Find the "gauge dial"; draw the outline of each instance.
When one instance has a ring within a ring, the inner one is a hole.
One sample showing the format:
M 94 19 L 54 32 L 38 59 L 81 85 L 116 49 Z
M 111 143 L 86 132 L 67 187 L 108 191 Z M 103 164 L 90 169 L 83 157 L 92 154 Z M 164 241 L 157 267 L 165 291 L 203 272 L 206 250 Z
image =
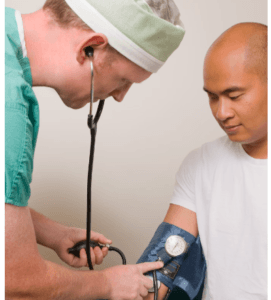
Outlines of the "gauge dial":
M 167 238 L 165 245 L 165 249 L 168 254 L 169 255 L 173 257 L 179 256 L 185 252 L 187 248 L 187 244 L 185 240 L 181 237 L 176 235 L 173 235 Z

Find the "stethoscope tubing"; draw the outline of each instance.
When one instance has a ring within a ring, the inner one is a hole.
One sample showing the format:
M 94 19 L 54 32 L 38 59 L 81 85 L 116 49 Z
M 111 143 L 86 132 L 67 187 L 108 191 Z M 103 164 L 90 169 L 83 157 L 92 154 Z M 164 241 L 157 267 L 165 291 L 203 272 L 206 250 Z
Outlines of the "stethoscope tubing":
M 103 109 L 105 100 L 100 100 L 98 106 L 95 117 L 93 118 L 92 110 L 93 106 L 94 98 L 94 73 L 93 64 L 90 60 L 91 70 L 91 76 L 90 109 L 90 113 L 88 116 L 88 126 L 90 130 L 91 140 L 89 160 L 88 170 L 87 189 L 87 222 L 86 229 L 87 233 L 86 240 L 86 247 L 87 261 L 89 269 L 93 271 L 93 265 L 91 259 L 91 252 L 90 248 L 91 238 L 91 205 L 92 185 L 93 163 L 94 161 L 95 145 L 97 129 L 97 124 L 101 116 Z M 153 271 L 154 295 L 154 300 L 157 300 L 158 296 L 158 289 L 157 282 L 156 271 Z M 123 252 L 117 248 L 110 246 L 108 251 L 115 251 L 119 253 L 122 258 L 123 264 L 126 265 L 126 260 L 125 256 Z
M 87 189 L 87 224 L 86 249 L 87 259 L 88 265 L 90 270 L 93 270 L 93 266 L 91 260 L 90 239 L 91 241 L 91 206 L 92 184 L 92 180 L 93 166 L 94 158 L 95 146 L 97 127 L 97 123 L 101 115 L 104 105 L 104 100 L 100 100 L 99 103 L 98 107 L 94 120 L 92 115 L 88 115 L 88 125 L 90 129 L 91 141 L 89 160 L 88 172 Z
M 104 105 L 104 100 L 100 100 L 95 117 L 93 118 L 92 110 L 93 106 L 94 98 L 94 70 L 93 63 L 94 62 L 90 61 L 91 75 L 90 99 L 90 113 L 88 116 L 88 126 L 90 129 L 91 140 L 89 160 L 88 170 L 87 191 L 87 225 L 86 248 L 87 259 L 88 265 L 90 270 L 93 270 L 93 267 L 91 259 L 90 241 L 91 239 L 91 206 L 92 184 L 92 179 L 93 167 L 95 147 L 96 134 L 97 130 L 97 124 L 100 118 Z

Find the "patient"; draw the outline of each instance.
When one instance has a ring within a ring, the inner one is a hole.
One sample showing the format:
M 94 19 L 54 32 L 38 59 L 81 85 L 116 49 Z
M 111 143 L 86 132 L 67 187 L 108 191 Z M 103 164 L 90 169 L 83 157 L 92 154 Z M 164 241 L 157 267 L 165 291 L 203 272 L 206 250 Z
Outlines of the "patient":
M 262 300 L 267 299 L 267 26 L 256 23 L 241 23 L 232 27 L 222 34 L 212 45 L 207 53 L 204 64 L 204 91 L 208 94 L 210 108 L 214 117 L 226 135 L 191 152 L 184 160 L 176 176 L 176 183 L 170 206 L 164 221 L 177 227 L 195 237 L 200 235 L 201 243 L 207 266 L 206 278 L 203 299 L 212 299 L 227 300 L 231 299 L 246 300 Z M 159 299 L 163 299 L 167 292 L 169 286 L 166 276 L 158 273 L 158 279 L 162 282 L 159 292 Z M 190 257 L 191 268 L 194 262 L 190 253 L 193 243 L 186 254 L 185 264 Z M 177 289 L 185 291 L 181 275 Z M 139 261 L 146 260 L 150 245 Z M 174 281 L 182 271 L 182 264 Z M 153 298 L 153 293 L 149 293 L 148 298 Z

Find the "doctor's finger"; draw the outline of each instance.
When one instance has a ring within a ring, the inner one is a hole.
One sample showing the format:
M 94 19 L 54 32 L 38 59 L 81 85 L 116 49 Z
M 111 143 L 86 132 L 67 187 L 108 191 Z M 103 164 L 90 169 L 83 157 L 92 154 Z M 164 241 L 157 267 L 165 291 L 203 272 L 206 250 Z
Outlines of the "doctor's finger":
M 88 263 L 87 256 L 85 249 L 81 249 L 80 252 L 80 262 L 82 266 L 84 266 L 89 267 Z M 93 267 L 95 264 L 95 256 L 94 252 L 92 248 L 90 248 L 91 259 L 92 265 Z
M 102 249 L 103 257 L 107 256 L 108 252 L 108 248 L 107 247 L 103 247 Z
M 95 258 L 95 262 L 98 266 L 99 265 L 102 263 L 103 259 L 103 254 L 102 250 L 98 247 L 95 247 L 94 250 Z
M 164 264 L 163 263 L 162 261 L 157 261 L 155 262 L 148 262 L 142 263 L 137 265 L 139 269 L 140 269 L 143 274 L 149 271 L 158 269 L 162 268 Z
M 81 249 L 80 252 L 80 258 L 78 260 L 78 264 L 79 262 L 80 266 L 86 266 L 87 264 L 87 255 L 85 249 Z
M 99 233 L 91 231 L 91 239 L 97 242 L 104 244 L 112 244 L 112 241 L 111 240 L 107 238 L 103 235 Z
M 90 248 L 91 256 L 91 260 L 93 268 L 94 267 L 96 263 L 96 259 L 94 250 L 92 249 L 94 248 Z
M 147 290 L 152 288 L 153 286 L 153 280 L 148 277 L 144 276 L 143 283 L 144 286 Z
M 143 287 L 140 288 L 140 293 L 139 291 L 140 296 L 144 298 L 145 297 L 148 295 L 148 289 L 143 286 Z

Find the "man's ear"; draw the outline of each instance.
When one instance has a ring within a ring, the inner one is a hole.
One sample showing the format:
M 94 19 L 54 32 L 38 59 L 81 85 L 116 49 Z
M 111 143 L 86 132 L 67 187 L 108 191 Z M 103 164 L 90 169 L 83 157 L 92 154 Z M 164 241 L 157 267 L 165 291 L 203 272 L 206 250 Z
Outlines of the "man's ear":
M 104 34 L 92 32 L 90 35 L 92 35 L 86 39 L 79 44 L 76 50 L 76 55 L 77 61 L 81 64 L 84 62 L 87 57 L 85 53 L 85 48 L 90 47 L 91 47 L 95 50 L 96 49 L 104 49 L 108 44 L 108 40 L 106 36 Z

